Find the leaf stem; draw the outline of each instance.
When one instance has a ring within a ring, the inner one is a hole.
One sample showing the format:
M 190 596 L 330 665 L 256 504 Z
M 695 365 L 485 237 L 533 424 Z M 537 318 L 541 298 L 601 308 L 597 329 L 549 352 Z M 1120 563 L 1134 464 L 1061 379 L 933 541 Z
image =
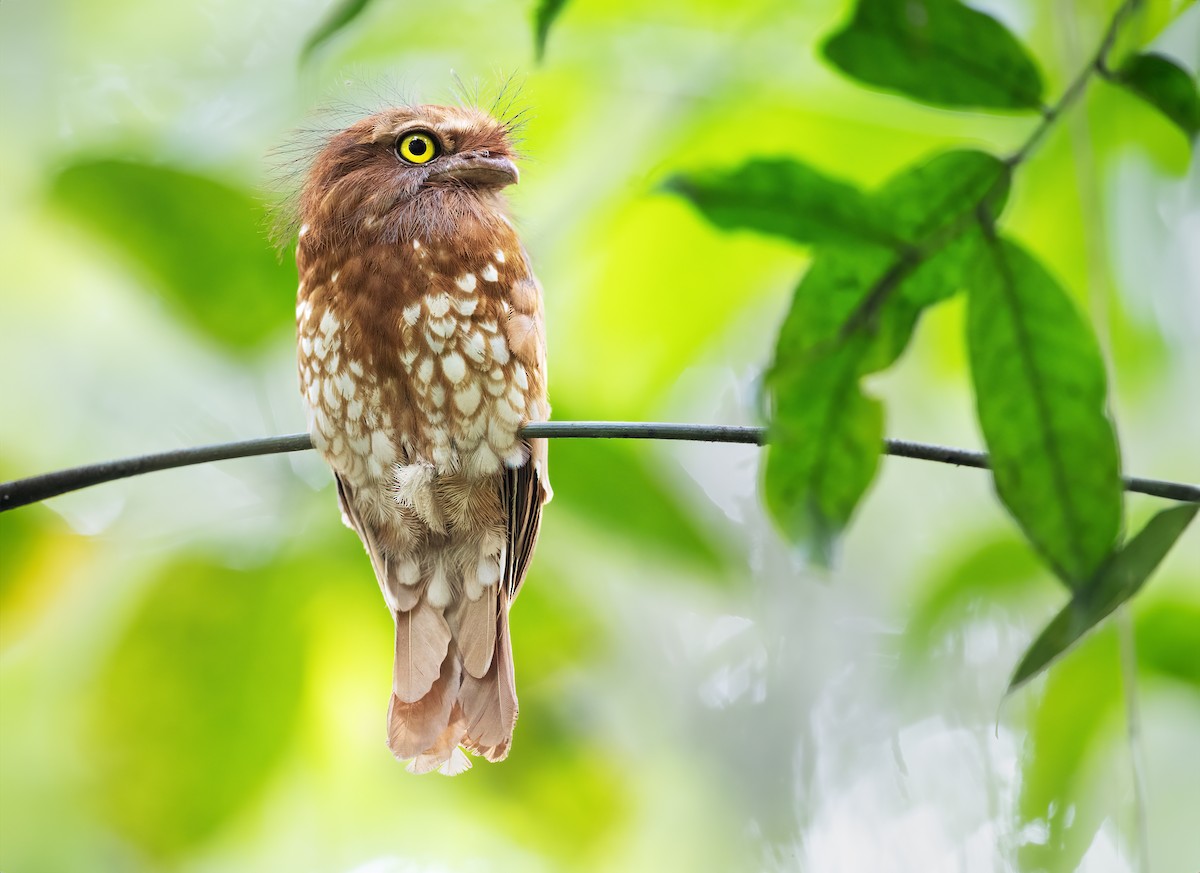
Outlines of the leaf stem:
M 1124 21 L 1140 4 L 1142 0 L 1125 0 L 1115 12 L 1094 55 L 1070 83 L 1054 104 L 1044 111 L 1042 120 L 1020 147 L 1005 159 L 1006 165 L 1011 169 L 1023 163 L 1036 148 L 1049 130 L 1057 121 L 1083 94 L 1092 76 L 1098 74 L 1104 76 L 1107 69 L 1107 57 L 1115 42 Z

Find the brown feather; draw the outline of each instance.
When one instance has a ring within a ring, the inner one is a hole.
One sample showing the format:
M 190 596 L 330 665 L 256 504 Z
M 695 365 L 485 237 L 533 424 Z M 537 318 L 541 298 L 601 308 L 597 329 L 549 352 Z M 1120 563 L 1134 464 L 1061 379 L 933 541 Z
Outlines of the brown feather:
M 469 675 L 479 679 L 486 674 L 491 664 L 495 645 L 497 622 L 497 585 L 486 588 L 478 599 L 473 601 L 465 596 L 461 597 L 453 617 L 455 637 L 462 654 L 464 668 Z
M 426 695 L 441 673 L 451 640 L 450 629 L 441 611 L 431 606 L 425 598 L 421 598 L 413 609 L 395 613 L 396 633 L 393 691 L 402 702 L 411 703 L 419 700 Z
M 457 699 L 461 682 L 461 665 L 452 645 L 444 658 L 439 676 L 427 694 L 415 702 L 406 703 L 393 692 L 388 712 L 388 746 L 397 758 L 406 759 L 416 756 L 432 746 L 444 730 L 450 718 L 450 712 Z
M 506 604 L 502 595 L 497 625 L 495 651 L 488 671 L 481 679 L 465 674 L 461 694 L 461 701 L 467 728 L 461 743 L 468 749 L 492 762 L 502 760 L 507 756 L 518 711 Z
M 540 529 L 542 506 L 545 500 L 545 495 L 541 486 L 534 456 L 532 451 L 530 459 L 520 467 L 506 469 L 502 492 L 507 516 L 507 544 L 502 578 L 510 601 L 515 600 L 526 575 Z
M 448 716 L 446 726 L 431 744 L 409 764 L 408 768 L 411 773 L 418 774 L 439 770 L 448 775 L 455 775 L 470 768 L 470 762 L 458 748 L 465 726 L 463 711 L 460 704 L 456 702 Z

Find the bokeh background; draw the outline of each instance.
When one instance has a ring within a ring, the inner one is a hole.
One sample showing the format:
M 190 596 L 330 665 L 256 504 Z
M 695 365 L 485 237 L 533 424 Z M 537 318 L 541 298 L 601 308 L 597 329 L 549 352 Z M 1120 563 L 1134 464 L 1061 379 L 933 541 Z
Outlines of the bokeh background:
M 757 500 L 758 450 L 745 447 L 557 441 L 552 448 L 555 491 L 531 577 L 512 615 L 522 715 L 509 761 L 452 779 L 409 776 L 383 743 L 392 628 L 357 538 L 341 526 L 328 471 L 310 454 L 233 461 L 118 482 L 0 515 L 0 870 L 31 871 L 886 870 L 890 871 L 1133 870 L 1145 848 L 1156 871 L 1200 869 L 1200 536 L 1191 530 L 1121 620 L 1108 623 L 1034 685 L 1003 701 L 1012 664 L 1066 597 L 1020 541 L 980 472 L 888 459 L 831 572 L 807 569 L 774 534 Z M 528 2 L 379 0 L 304 59 L 301 51 L 329 11 L 326 0 L 7 0 L 0 11 L 0 479 L 146 451 L 303 430 L 292 352 L 294 266 L 268 242 L 268 215 L 318 131 L 396 99 L 455 100 L 455 76 L 487 98 L 512 76 L 529 118 L 514 209 L 545 288 L 556 418 L 755 422 L 758 378 L 807 252 L 749 234 L 720 234 L 658 186 L 669 173 L 785 153 L 869 188 L 909 162 L 953 144 L 1009 150 L 1029 132 L 1032 119 L 937 111 L 857 87 L 824 67 L 814 47 L 847 14 L 849 3 L 581 0 L 568 4 L 537 65 Z M 1075 292 L 1106 346 L 1126 468 L 1141 475 L 1200 481 L 1200 169 L 1179 132 L 1134 98 L 1099 84 L 1020 175 L 1005 223 Z M 888 402 L 891 435 L 978 448 L 961 340 L 961 307 L 952 301 L 931 313 L 899 367 L 871 384 Z M 1114 4 L 1098 0 L 982 1 L 1030 46 L 1056 93 L 1094 45 Z M 1154 1 L 1131 34 L 1195 69 L 1200 55 L 1200 7 Z M 1161 504 L 1132 497 L 1128 524 L 1135 529 Z M 1136 700 L 1136 741 L 1129 743 L 1128 700 Z

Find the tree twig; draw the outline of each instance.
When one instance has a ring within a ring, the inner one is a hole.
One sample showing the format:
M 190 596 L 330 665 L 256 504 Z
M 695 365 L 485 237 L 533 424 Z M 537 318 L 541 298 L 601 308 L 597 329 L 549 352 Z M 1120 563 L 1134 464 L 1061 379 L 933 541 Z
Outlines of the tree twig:
M 305 451 L 313 448 L 309 434 L 293 434 L 176 450 L 93 464 L 0 483 L 0 512 L 106 482 L 157 471 L 217 461 L 261 455 Z M 533 438 L 581 438 L 673 440 L 766 445 L 767 430 L 761 427 L 666 423 L 580 421 L 531 423 L 522 429 L 522 436 Z M 986 453 L 889 438 L 882 448 L 883 453 L 894 456 L 983 469 L 989 467 Z M 1127 490 L 1185 502 L 1200 502 L 1200 486 L 1185 483 L 1126 476 L 1124 483 Z

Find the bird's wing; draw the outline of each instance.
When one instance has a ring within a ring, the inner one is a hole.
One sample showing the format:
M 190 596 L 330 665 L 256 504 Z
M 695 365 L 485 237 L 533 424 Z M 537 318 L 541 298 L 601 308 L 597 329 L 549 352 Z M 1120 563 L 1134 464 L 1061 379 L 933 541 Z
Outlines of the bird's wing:
M 524 580 L 540 529 L 542 508 L 548 493 L 543 482 L 546 467 L 539 460 L 545 453 L 531 446 L 529 457 L 521 467 L 506 468 L 502 485 L 502 496 L 507 518 L 506 545 L 502 581 L 510 603 L 515 599 Z

